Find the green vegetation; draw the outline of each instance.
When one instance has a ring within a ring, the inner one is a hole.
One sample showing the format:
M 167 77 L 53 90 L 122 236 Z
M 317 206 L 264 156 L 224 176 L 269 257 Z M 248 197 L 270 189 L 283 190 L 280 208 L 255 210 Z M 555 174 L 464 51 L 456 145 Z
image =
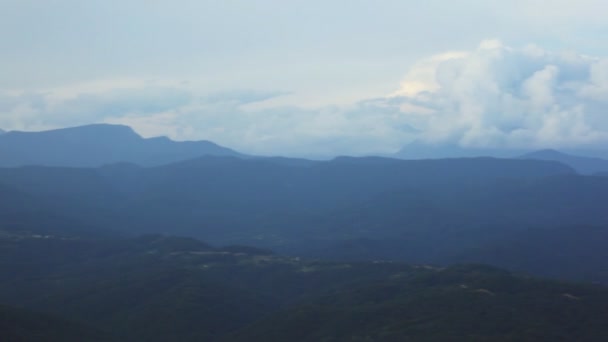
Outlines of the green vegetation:
M 605 341 L 608 337 L 608 329 L 604 320 L 607 314 L 604 303 L 608 300 L 608 294 L 605 290 L 515 276 L 506 272 L 485 267 L 469 266 L 459 266 L 422 274 L 417 273 L 396 277 L 370 285 L 334 292 L 316 301 L 290 309 L 272 316 L 234 334 L 226 341 L 469 341 Z
M 607 341 L 608 291 L 602 287 L 543 280 L 475 264 L 480 262 L 551 277 L 608 284 L 608 210 L 608 177 L 576 175 L 571 168 L 555 162 L 523 160 L 473 159 L 403 161 L 380 158 L 340 158 L 324 162 L 271 158 L 208 157 L 149 169 L 125 163 L 95 168 L 28 167 L 0 170 L 0 305 L 0 327 L 11 341 L 259 341 Z
M 31 312 L 26 310 L 18 309 L 6 306 L 0 306 L 0 332 L 2 341 L 9 342 L 71 342 L 94 341 L 100 342 L 107 341 L 111 341 L 110 337 L 93 328 L 48 315 Z
M 457 266 L 442 268 L 387 262 L 326 262 L 278 256 L 263 250 L 241 246 L 215 248 L 193 239 L 150 235 L 135 239 L 45 238 L 14 236 L 0 240 L 0 302 L 77 322 L 70 325 L 61 320 L 29 318 L 10 312 L 1 317 L 0 324 L 13 325 L 22 338 L 14 341 L 36 341 L 36 330 L 45 336 L 79 336 L 81 341 L 94 341 L 100 337 L 92 332 L 105 331 L 104 337 L 116 341 L 451 341 L 537 341 L 549 336 L 554 341 L 598 341 L 608 338 L 608 330 L 603 323 L 608 319 L 608 289 L 530 278 L 485 266 Z M 42 329 L 50 325 L 56 330 Z

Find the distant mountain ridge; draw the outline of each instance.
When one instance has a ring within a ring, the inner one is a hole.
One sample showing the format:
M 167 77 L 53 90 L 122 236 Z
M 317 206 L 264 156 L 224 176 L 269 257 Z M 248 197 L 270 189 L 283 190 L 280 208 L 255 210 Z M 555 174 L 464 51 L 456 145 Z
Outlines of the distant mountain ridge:
M 561 152 L 553 149 L 545 149 L 525 154 L 519 157 L 521 159 L 526 159 L 543 160 L 560 162 L 570 166 L 578 172 L 582 174 L 591 174 L 608 171 L 608 160 L 599 158 L 578 156 Z
M 415 141 L 403 147 L 400 151 L 390 156 L 394 158 L 414 160 L 419 159 L 471 158 L 476 157 L 488 157 L 514 159 L 530 159 L 560 162 L 571 167 L 579 173 L 588 175 L 608 171 L 608 159 L 603 159 L 606 154 L 600 150 L 571 149 L 566 152 L 558 151 L 554 149 L 546 149 L 534 151 L 519 149 L 475 148 L 464 147 L 454 144 L 442 144 L 436 145 Z
M 406 161 L 397 159 L 344 157 L 312 163 L 278 158 L 245 158 L 208 156 L 183 162 L 148 168 L 122 163 L 96 169 L 43 167 L 0 168 L 0 182 L 34 199 L 60 216 L 127 234 L 167 233 L 197 237 L 216 244 L 241 244 L 273 249 L 294 255 L 316 257 L 334 245 L 356 238 L 401 240 L 401 245 L 390 258 L 420 262 L 432 262 L 462 251 L 468 244 L 476 245 L 479 229 L 493 239 L 502 229 L 509 230 L 522 226 L 571 222 L 591 225 L 608 221 L 603 204 L 607 195 L 595 196 L 596 204 L 584 202 L 589 191 L 571 168 L 561 163 L 548 161 L 484 158 Z M 594 191 L 607 194 L 608 183 L 597 177 L 589 187 Z M 559 193 L 564 183 L 582 191 L 567 190 L 568 198 L 556 197 L 554 189 Z M 40 225 L 39 231 L 46 232 L 49 227 L 43 216 L 33 222 Z M 28 203 L 24 200 L 21 218 L 28 214 Z M 467 240 L 447 246 L 452 239 Z M 545 185 L 544 178 L 557 180 Z M 71 232 L 61 231 L 54 235 L 66 235 Z M 560 210 L 546 218 L 556 207 Z M 581 205 L 568 205 L 573 200 Z M 561 210 L 563 201 L 569 206 Z M 372 257 L 379 249 L 373 248 Z
M 209 141 L 189 141 L 179 142 L 173 141 L 166 137 L 144 138 L 135 133 L 129 126 L 104 124 L 95 124 L 38 132 L 31 132 L 11 131 L 0 135 L 0 167 L 14 167 L 28 165 L 59 166 L 68 167 L 95 167 L 107 164 L 126 162 L 146 166 L 155 166 L 208 155 L 223 156 L 243 156 L 242 154 Z
M 455 158 L 487 157 L 504 158 L 514 158 L 529 151 L 521 149 L 476 148 L 462 147 L 456 144 L 429 144 L 417 141 L 415 141 L 400 149 L 397 153 L 396 153 L 391 157 L 402 159 L 432 159 Z

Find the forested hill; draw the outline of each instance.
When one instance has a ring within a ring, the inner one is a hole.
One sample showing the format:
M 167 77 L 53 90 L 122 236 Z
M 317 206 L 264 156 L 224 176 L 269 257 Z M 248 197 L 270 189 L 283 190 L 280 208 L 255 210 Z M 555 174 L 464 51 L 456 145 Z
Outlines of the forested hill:
M 123 163 L 99 168 L 20 167 L 0 169 L 0 184 L 19 192 L 15 197 L 30 196 L 32 203 L 22 202 L 21 211 L 26 212 L 36 208 L 103 230 L 112 230 L 130 234 L 157 232 L 192 236 L 218 243 L 241 243 L 272 247 L 279 241 L 289 242 L 315 238 L 341 239 L 363 237 L 373 238 L 400 235 L 409 231 L 428 227 L 435 228 L 448 222 L 460 226 L 495 218 L 504 223 L 504 215 L 513 214 L 511 218 L 525 223 L 544 220 L 541 210 L 520 215 L 520 201 L 504 202 L 514 188 L 539 192 L 539 203 L 547 210 L 556 204 L 553 194 L 545 194 L 544 178 L 555 177 L 556 183 L 581 181 L 570 168 L 555 162 L 493 159 L 489 158 L 417 161 L 406 161 L 377 158 L 339 158 L 333 161 L 304 163 L 298 160 L 282 159 L 243 159 L 227 157 L 206 157 L 161 167 L 145 168 Z M 583 223 L 594 223 L 602 220 L 592 205 Z M 553 220 L 564 218 L 569 212 L 565 211 Z M 487 205 L 493 200 L 498 201 L 495 206 Z M 514 210 L 501 210 L 510 205 Z
M 97 168 L 41 167 L 0 168 L 0 304 L 16 308 L 0 324 L 32 327 L 29 314 L 40 315 L 42 322 L 58 322 L 44 336 L 82 334 L 84 342 L 100 337 L 112 341 L 301 341 L 366 339 L 375 341 L 430 340 L 538 340 L 540 335 L 563 341 L 605 339 L 608 301 L 605 288 L 543 280 L 482 266 L 459 266 L 453 264 L 484 262 L 538 275 L 606 283 L 605 243 L 608 220 L 608 177 L 578 175 L 570 168 L 558 162 L 483 158 L 415 161 L 376 158 L 338 158 L 329 162 L 280 158 L 207 157 L 152 168 L 122 162 Z
M 590 263 L 579 251 L 593 252 L 597 245 L 586 242 L 575 227 L 605 227 L 608 223 L 608 212 L 603 204 L 608 202 L 608 177 L 579 176 L 570 168 L 557 162 L 484 158 L 410 161 L 381 158 L 340 158 L 330 161 L 311 161 L 283 158 L 262 158 L 248 159 L 210 156 L 157 167 L 145 167 L 124 163 L 95 168 L 25 167 L 0 169 L 0 197 L 6 199 L 0 207 L 0 215 L 7 217 L 0 224 L 6 231 L 25 229 L 40 235 L 134 235 L 152 233 L 191 236 L 216 244 L 239 244 L 268 248 L 288 255 L 339 260 L 398 260 L 407 262 L 449 264 L 457 260 L 472 262 L 489 262 L 523 271 L 561 268 L 548 266 L 561 255 L 549 251 L 538 266 L 517 261 L 517 240 L 526 238 L 525 230 L 536 229 L 547 236 L 530 240 L 539 242 L 552 237 L 552 228 L 560 228 L 559 237 L 581 236 L 566 246 L 573 251 L 560 260 L 570 266 L 561 274 L 550 272 L 545 275 L 604 282 L 608 280 L 601 271 L 605 265 L 601 258 Z M 499 243 L 505 251 L 500 258 L 488 256 L 487 251 Z M 601 241 L 606 233 L 598 228 L 592 239 Z M 592 272 L 580 272 L 582 262 L 592 266 Z M 529 250 L 547 251 L 545 247 L 530 245 Z
M 84 341 L 159 341 L 350 341 L 358 339 L 378 341 L 449 341 L 453 340 L 534 341 L 547 337 L 557 341 L 600 341 L 608 337 L 605 322 L 608 317 L 608 290 L 599 287 L 536 279 L 484 266 L 456 266 L 445 268 L 389 262 L 327 262 L 279 256 L 264 250 L 241 246 L 219 248 L 188 238 L 149 236 L 130 239 L 116 238 L 103 239 L 18 236 L 0 238 L 0 303 L 22 308 L 18 310 L 0 308 L 0 324 L 19 341 L 71 341 L 75 335 Z M 45 312 L 41 316 L 30 311 Z
M 51 341 L 72 342 L 107 342 L 113 340 L 110 336 L 100 330 L 50 315 L 33 312 L 26 310 L 0 305 L 0 330 L 3 341 L 12 342 L 47 342 Z
M 511 341 L 601 341 L 608 338 L 608 329 L 603 321 L 606 311 L 601 302 L 608 299 L 604 289 L 585 287 L 574 288 L 567 284 L 553 283 L 513 275 L 497 269 L 470 265 L 410 274 L 404 273 L 395 274 L 389 278 L 372 284 L 334 291 L 317 299 L 277 313 L 233 334 L 227 341 L 395 341 Z

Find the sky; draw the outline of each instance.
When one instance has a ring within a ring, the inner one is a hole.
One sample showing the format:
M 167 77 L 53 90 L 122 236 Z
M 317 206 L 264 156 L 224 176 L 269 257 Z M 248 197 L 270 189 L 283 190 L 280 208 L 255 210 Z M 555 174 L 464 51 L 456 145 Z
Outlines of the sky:
M 0 0 L 0 128 L 7 130 L 41 130 L 95 123 L 127 124 L 146 137 L 166 135 L 176 140 L 210 140 L 246 153 L 265 155 L 314 156 L 382 154 L 391 153 L 414 141 L 435 145 L 448 144 L 479 148 L 604 148 L 608 143 L 608 7 L 606 0 L 510 0 L 457 0 L 451 1 L 365 0 L 254 0 L 120 0 Z

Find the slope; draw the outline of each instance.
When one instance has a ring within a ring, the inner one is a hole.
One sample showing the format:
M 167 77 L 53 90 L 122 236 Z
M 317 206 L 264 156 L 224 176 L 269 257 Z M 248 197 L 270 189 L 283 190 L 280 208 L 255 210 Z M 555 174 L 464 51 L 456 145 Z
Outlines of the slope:
M 99 342 L 112 340 L 109 336 L 95 329 L 76 323 L 49 315 L 37 313 L 21 309 L 0 305 L 0 329 L 2 336 L 2 340 L 8 342 L 51 342 L 55 341 L 76 342 L 80 342 L 84 341 L 91 342 L 95 341 Z
M 103 124 L 96 124 L 83 126 L 38 132 L 25 132 L 13 131 L 0 135 L 0 166 L 9 167 L 28 165 L 37 165 L 75 167 L 91 167 L 120 162 L 129 162 L 144 165 L 159 165 L 197 157 L 205 155 L 220 155 L 241 156 L 237 152 L 217 145 L 208 141 L 196 141 L 176 142 L 164 137 L 144 139 L 127 126 Z
M 324 262 L 277 256 L 262 250 L 241 246 L 215 248 L 193 239 L 157 236 L 146 236 L 134 239 L 2 239 L 0 246 L 0 301 L 78 321 L 108 333 L 120 341 L 347 341 L 360 339 L 378 341 L 439 341 L 462 340 L 523 341 L 540 339 L 590 341 L 604 340 L 608 331 L 604 323 L 608 316 L 608 289 L 536 279 L 484 266 L 455 266 L 444 269 L 425 265 L 417 266 L 391 262 Z
M 570 166 L 578 172 L 582 174 L 592 174 L 604 171 L 604 172 L 608 171 L 608 160 L 599 158 L 583 157 L 564 153 L 554 150 L 542 150 L 526 154 L 519 157 L 521 159 L 548 160 L 560 162 Z
M 399 274 L 378 283 L 347 289 L 338 290 L 320 299 L 294 307 L 262 320 L 225 339 L 224 341 L 374 341 L 380 342 L 399 341 L 598 341 L 608 339 L 608 329 L 602 320 L 608 314 L 602 303 L 608 300 L 606 289 L 573 285 L 528 278 L 483 266 L 455 266 L 445 269 L 437 269 L 411 274 Z

